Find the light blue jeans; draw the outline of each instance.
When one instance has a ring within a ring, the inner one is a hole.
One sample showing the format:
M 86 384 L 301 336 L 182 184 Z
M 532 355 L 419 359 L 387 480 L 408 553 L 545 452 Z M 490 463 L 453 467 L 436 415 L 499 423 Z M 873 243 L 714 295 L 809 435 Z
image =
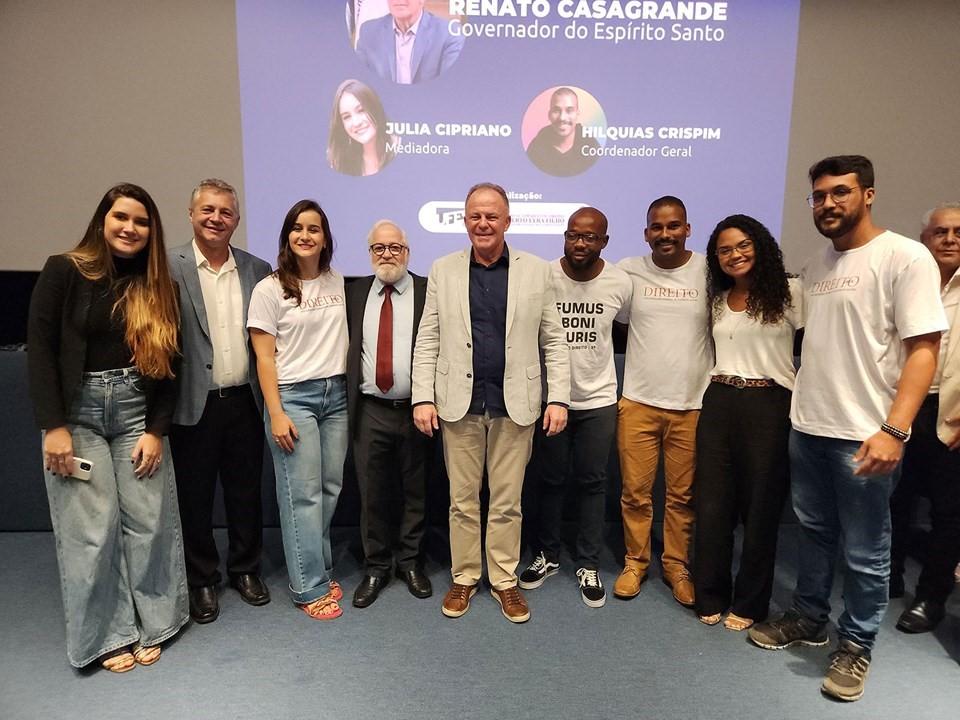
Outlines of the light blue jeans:
M 273 441 L 269 441 L 275 469 L 277 495 L 283 543 L 291 593 L 296 604 L 307 604 L 328 593 L 333 564 L 330 536 L 331 523 L 342 486 L 344 465 L 348 440 L 348 422 L 345 375 L 282 385 L 279 389 L 283 410 L 294 424 L 299 435 L 293 453 L 287 453 Z M 266 435 L 271 436 L 270 415 L 265 412 Z
M 152 477 L 136 478 L 130 455 L 145 429 L 146 401 L 140 375 L 132 368 L 85 374 L 68 419 L 75 455 L 95 463 L 89 482 L 44 472 L 56 545 L 66 623 L 67 654 L 71 665 L 81 668 L 106 653 L 135 642 L 152 647 L 174 635 L 189 619 L 184 557 L 173 467 L 166 438 L 161 464 Z
M 844 611 L 837 620 L 838 635 L 869 650 L 873 647 L 880 624 L 888 603 L 891 529 L 889 498 L 898 477 L 899 468 L 889 475 L 864 477 L 853 475 L 856 465 L 852 459 L 862 443 L 855 441 L 813 436 L 792 429 L 789 444 L 793 506 L 801 526 L 798 578 L 792 608 L 810 620 L 823 625 L 829 620 L 831 591 L 838 552 L 842 551 Z

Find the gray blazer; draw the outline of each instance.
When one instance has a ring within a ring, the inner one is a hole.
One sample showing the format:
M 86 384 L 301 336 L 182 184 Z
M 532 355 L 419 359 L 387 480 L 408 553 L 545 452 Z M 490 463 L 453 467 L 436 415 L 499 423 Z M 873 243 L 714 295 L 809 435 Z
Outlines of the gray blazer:
M 192 242 L 168 250 L 167 255 L 172 276 L 179 286 L 181 313 L 181 342 L 183 361 L 178 384 L 179 390 L 173 423 L 181 425 L 195 425 L 201 418 L 212 383 L 213 350 Z M 273 271 L 268 263 L 242 250 L 231 247 L 238 269 L 243 300 L 243 314 L 245 327 L 251 294 L 255 285 Z M 243 328 L 250 360 L 249 379 L 258 407 L 262 410 L 263 402 L 258 381 L 255 357 L 250 346 L 247 330 Z

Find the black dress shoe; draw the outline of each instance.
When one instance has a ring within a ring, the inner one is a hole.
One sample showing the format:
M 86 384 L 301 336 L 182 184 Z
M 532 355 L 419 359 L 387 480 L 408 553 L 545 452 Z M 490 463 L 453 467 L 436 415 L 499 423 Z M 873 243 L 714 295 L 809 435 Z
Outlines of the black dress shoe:
M 190 614 L 194 621 L 199 624 L 204 624 L 212 622 L 217 619 L 219 612 L 219 606 L 217 592 L 215 586 L 209 585 L 208 586 L 192 587 L 189 590 L 189 604 Z
M 370 606 L 377 598 L 381 590 L 389 583 L 389 576 L 375 576 L 365 575 L 363 579 L 354 592 L 352 603 L 354 607 L 363 608 Z
M 417 567 L 407 570 L 397 570 L 397 577 L 405 582 L 411 594 L 418 598 L 422 599 L 429 598 L 432 594 L 432 585 L 428 577 Z
M 920 600 L 915 602 L 900 615 L 896 627 L 903 632 L 910 633 L 922 633 L 932 631 L 942 620 L 945 614 L 945 608 L 944 604 L 926 600 Z
M 243 600 L 247 603 L 254 606 L 261 606 L 270 602 L 270 594 L 268 588 L 257 574 L 250 573 L 236 575 L 231 577 L 230 582 L 231 586 L 237 590 Z

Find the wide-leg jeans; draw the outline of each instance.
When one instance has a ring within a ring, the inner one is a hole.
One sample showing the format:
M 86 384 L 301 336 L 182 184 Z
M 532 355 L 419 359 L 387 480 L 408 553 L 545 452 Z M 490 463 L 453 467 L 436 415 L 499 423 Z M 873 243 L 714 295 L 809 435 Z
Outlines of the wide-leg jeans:
M 348 419 L 345 375 L 334 376 L 279 386 L 282 408 L 294 424 L 299 435 L 293 453 L 287 453 L 271 440 L 270 445 L 275 470 L 277 495 L 284 551 L 292 597 L 297 604 L 308 604 L 328 593 L 333 564 L 330 534 L 331 524 L 343 482 L 343 471 L 348 441 Z M 270 415 L 265 412 L 266 433 L 270 435 Z
M 173 466 L 168 443 L 165 438 L 162 461 L 151 477 L 136 478 L 130 455 L 145 429 L 146 403 L 141 376 L 131 368 L 84 374 L 83 381 L 67 420 L 76 456 L 93 462 L 93 472 L 88 482 L 44 471 L 58 560 L 66 625 L 67 655 L 72 666 L 82 667 L 108 652 L 138 642 L 146 646 L 157 645 L 175 634 L 189 619 L 183 546 Z

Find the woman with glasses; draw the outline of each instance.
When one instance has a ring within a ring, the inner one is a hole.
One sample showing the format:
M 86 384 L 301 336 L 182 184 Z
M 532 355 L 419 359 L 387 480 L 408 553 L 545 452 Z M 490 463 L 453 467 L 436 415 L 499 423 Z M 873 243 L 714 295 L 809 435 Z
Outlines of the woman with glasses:
M 348 79 L 337 88 L 331 113 L 327 155 L 331 168 L 343 174 L 359 176 L 375 175 L 393 159 L 394 153 L 390 146 L 396 139 L 386 131 L 387 120 L 382 104 L 373 89 L 358 80 Z
M 744 215 L 730 215 L 716 226 L 707 245 L 708 273 L 707 296 L 717 360 L 703 402 L 697 433 L 695 566 L 696 611 L 702 623 L 714 626 L 728 610 L 724 624 L 729 630 L 741 631 L 767 616 L 773 581 L 778 526 L 789 483 L 788 464 L 789 410 L 795 375 L 793 360 L 794 335 L 802 325 L 802 293 L 800 283 L 786 274 L 780 249 L 768 230 L 759 221 Z M 731 578 L 735 529 L 741 521 L 744 529 L 740 566 L 735 578 Z
M 346 372 L 347 334 L 343 276 L 331 267 L 334 242 L 326 215 L 314 200 L 301 200 L 290 209 L 283 222 L 279 238 L 278 270 L 255 286 L 250 302 L 248 324 L 265 406 L 265 425 L 274 464 L 284 550 L 293 600 L 313 619 L 330 620 L 341 616 L 342 587 L 332 579 L 331 523 L 340 493 L 348 438 Z
M 183 548 L 173 468 L 166 439 L 175 403 L 174 377 L 178 352 L 179 315 L 176 288 L 168 272 L 162 226 L 156 205 L 146 191 L 136 185 L 119 184 L 104 194 L 79 244 L 69 252 L 48 258 L 31 297 L 28 332 L 30 389 L 37 420 L 41 428 L 46 485 L 56 546 L 66 624 L 67 656 L 77 669 L 99 659 L 104 669 L 119 674 L 160 660 L 161 645 L 189 620 Z

